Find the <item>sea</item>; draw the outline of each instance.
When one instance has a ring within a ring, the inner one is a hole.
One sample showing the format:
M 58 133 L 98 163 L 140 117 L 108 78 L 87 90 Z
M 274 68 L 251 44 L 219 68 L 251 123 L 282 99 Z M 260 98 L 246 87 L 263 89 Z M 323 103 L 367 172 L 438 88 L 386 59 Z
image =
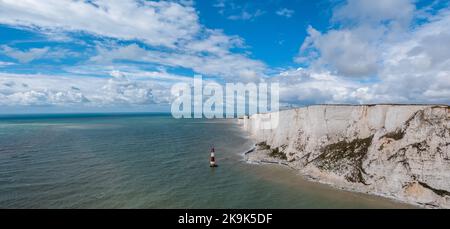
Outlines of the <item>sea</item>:
M 154 113 L 125 114 L 115 113 L 113 114 L 51 114 L 29 115 L 0 115 L 0 208 L 183 208 L 207 209 L 214 208 L 255 208 L 259 209 L 280 208 L 411 208 L 411 206 L 388 199 L 370 195 L 339 190 L 326 185 L 307 181 L 295 171 L 278 165 L 258 165 L 245 163 L 242 154 L 253 146 L 254 142 L 240 127 L 235 119 L 174 119 L 170 114 Z M 217 168 L 209 168 L 210 147 L 215 147 Z

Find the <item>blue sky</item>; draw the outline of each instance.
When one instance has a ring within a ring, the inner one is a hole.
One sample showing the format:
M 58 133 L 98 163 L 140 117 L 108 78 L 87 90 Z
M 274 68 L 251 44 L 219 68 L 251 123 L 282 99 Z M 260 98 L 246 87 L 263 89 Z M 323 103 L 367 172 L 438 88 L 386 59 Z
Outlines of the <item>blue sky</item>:
M 171 101 L 170 86 L 177 82 L 189 82 L 194 74 L 200 74 L 209 80 L 221 82 L 280 82 L 280 101 L 284 104 L 304 105 L 322 103 L 450 103 L 450 12 L 449 1 L 437 0 L 321 0 L 317 1 L 301 0 L 235 1 L 231 0 L 195 1 L 102 1 L 2 0 L 0 6 L 0 113 L 16 112 L 89 111 L 159 111 L 167 109 Z
M 305 29 L 311 24 L 321 29 L 327 28 L 332 8 L 337 4 L 329 1 L 307 1 L 296 0 L 292 1 L 217 1 L 216 4 L 199 4 L 200 20 L 203 24 L 211 28 L 222 29 L 228 34 L 237 35 L 243 38 L 250 47 L 252 56 L 263 61 L 273 67 L 278 67 L 282 68 L 293 64 L 293 58 L 298 52 L 299 48 L 307 34 Z M 243 18 L 231 20 L 230 17 L 242 15 L 244 13 L 248 13 L 251 18 L 245 19 Z M 233 8 L 232 4 L 238 5 Z M 218 3 L 223 2 L 223 6 Z M 256 14 L 261 11 L 261 15 Z

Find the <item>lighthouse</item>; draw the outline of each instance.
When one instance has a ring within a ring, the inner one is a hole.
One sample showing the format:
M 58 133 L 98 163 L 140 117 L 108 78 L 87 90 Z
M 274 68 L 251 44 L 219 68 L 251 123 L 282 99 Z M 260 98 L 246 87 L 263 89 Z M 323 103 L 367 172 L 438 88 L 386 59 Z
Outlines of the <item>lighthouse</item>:
M 214 146 L 211 150 L 210 161 L 210 167 L 217 167 L 215 160 L 215 153 Z

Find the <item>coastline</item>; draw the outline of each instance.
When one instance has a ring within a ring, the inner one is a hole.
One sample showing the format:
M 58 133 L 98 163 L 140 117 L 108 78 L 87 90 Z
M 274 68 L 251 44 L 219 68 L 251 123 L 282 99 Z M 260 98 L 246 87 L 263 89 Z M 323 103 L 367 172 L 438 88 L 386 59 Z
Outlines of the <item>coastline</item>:
M 302 173 L 302 171 L 297 169 L 289 164 L 289 162 L 269 156 L 266 151 L 262 150 L 258 150 L 257 143 L 255 143 L 253 147 L 247 151 L 242 154 L 243 159 L 247 164 L 252 165 L 271 165 L 283 167 L 283 168 L 293 170 L 297 172 L 296 174 L 301 177 L 310 182 L 326 185 L 339 191 L 345 191 L 357 193 L 366 194 L 378 197 L 382 197 L 399 204 L 407 204 L 412 206 L 410 207 L 431 208 L 426 205 L 419 204 L 415 202 L 410 202 L 399 199 L 394 196 L 386 195 L 386 194 L 367 191 L 342 185 L 337 185 L 336 183 L 328 182 L 327 181 L 318 179 L 313 176 L 306 173 Z
M 340 105 L 318 105 L 264 114 L 257 114 L 237 119 L 243 131 L 247 133 L 254 143 L 254 147 L 243 154 L 244 160 L 251 164 L 274 164 L 292 169 L 307 180 L 328 185 L 337 189 L 377 196 L 418 207 L 427 208 L 448 208 L 449 194 L 448 190 L 449 162 L 448 148 L 449 144 L 449 106 L 437 105 L 373 105 L 348 106 Z M 259 129 L 261 124 L 274 115 L 280 118 L 275 127 L 270 129 Z

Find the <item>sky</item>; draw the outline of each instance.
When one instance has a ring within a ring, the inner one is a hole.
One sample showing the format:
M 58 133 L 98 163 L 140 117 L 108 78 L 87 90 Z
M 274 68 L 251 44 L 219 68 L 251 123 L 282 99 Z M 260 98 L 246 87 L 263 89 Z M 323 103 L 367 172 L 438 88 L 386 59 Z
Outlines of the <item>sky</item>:
M 100 0 L 0 0 L 0 113 L 54 112 L 141 111 L 167 111 L 173 98 L 169 88 L 176 82 L 190 82 L 195 74 L 202 75 L 204 79 L 221 83 L 232 82 L 278 82 L 280 86 L 280 102 L 284 105 L 300 106 L 313 104 L 428 103 L 450 104 L 450 4 L 448 0 L 269 0 L 265 1 L 219 0 L 188 1 Z

